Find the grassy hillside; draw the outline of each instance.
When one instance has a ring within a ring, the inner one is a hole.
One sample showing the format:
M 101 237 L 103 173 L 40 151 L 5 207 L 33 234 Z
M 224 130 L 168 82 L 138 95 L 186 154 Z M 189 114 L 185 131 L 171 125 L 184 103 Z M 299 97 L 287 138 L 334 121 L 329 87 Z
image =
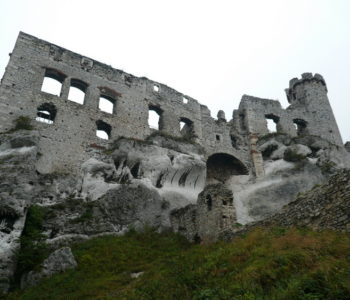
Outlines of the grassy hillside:
M 271 228 L 269 229 L 257 229 L 231 243 L 217 243 L 210 245 L 191 245 L 181 237 L 172 233 L 160 234 L 148 231 L 141 234 L 132 232 L 122 237 L 101 237 L 73 246 L 73 252 L 79 264 L 78 268 L 55 276 L 42 282 L 39 286 L 20 292 L 13 292 L 5 299 L 159 299 L 176 300 L 195 299 L 246 299 L 309 299 L 350 299 L 350 234 L 330 232 L 318 233 L 303 229 L 293 229 Z M 145 272 L 137 278 L 132 278 L 130 273 Z

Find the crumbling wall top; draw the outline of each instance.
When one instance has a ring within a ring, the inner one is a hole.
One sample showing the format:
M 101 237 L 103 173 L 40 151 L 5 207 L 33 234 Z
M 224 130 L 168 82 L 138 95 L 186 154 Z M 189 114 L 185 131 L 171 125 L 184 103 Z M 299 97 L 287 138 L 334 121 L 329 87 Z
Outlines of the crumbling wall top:
M 252 96 L 248 95 L 243 95 L 239 106 L 239 109 L 256 108 L 264 106 L 265 107 L 272 107 L 277 109 L 281 109 L 282 108 L 280 102 L 277 100 L 266 99 Z
M 315 81 L 322 83 L 325 87 L 326 85 L 326 83 L 322 75 L 316 73 L 313 75 L 312 73 L 306 72 L 308 73 L 304 73 L 301 75 L 301 79 L 295 78 L 291 79 L 289 82 L 289 89 L 294 89 L 297 85 L 314 80 Z

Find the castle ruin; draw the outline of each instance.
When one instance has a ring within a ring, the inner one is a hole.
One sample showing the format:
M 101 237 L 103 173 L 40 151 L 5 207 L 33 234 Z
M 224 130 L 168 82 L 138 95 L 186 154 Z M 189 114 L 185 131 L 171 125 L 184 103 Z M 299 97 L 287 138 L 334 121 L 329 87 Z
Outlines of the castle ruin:
M 348 194 L 348 172 L 343 173 L 328 187 L 311 190 L 304 198 L 299 195 L 326 181 L 341 168 L 350 168 L 349 142 L 344 146 L 327 95 L 327 87 L 322 75 L 307 73 L 291 80 L 286 92 L 290 106 L 284 110 L 278 101 L 244 95 L 237 110 L 233 110 L 232 118 L 227 118 L 222 110 L 215 119 L 211 117 L 209 109 L 192 98 L 165 85 L 143 77 L 139 78 L 96 61 L 21 32 L 18 38 L 0 85 L 0 291 L 7 292 L 12 283 L 21 239 L 29 207 L 35 205 L 46 208 L 42 226 L 43 240 L 53 249 L 103 234 L 122 234 L 131 228 L 140 229 L 149 226 L 160 231 L 170 229 L 195 242 L 209 242 L 228 237 L 260 221 L 268 220 L 283 224 L 299 224 L 312 226 L 317 229 L 332 229 L 349 231 L 348 201 L 343 201 Z M 157 128 L 152 128 L 148 122 L 151 112 L 159 117 Z M 275 123 L 276 132 L 269 132 L 267 121 Z M 54 82 L 54 89 L 46 90 L 47 81 Z M 17 125 L 24 121 L 31 123 L 23 127 Z M 334 196 L 333 190 L 342 187 Z
M 40 133 L 39 152 L 42 154 L 37 165 L 38 170 L 43 173 L 58 171 L 76 171 L 84 161 L 91 157 L 95 145 L 106 147 L 108 141 L 124 137 L 144 140 L 155 131 L 148 124 L 149 111 L 155 111 L 159 116 L 159 131 L 166 135 L 190 140 L 203 146 L 208 164 L 207 180 L 223 181 L 223 176 L 235 174 L 249 174 L 259 177 L 265 174 L 261 154 L 256 146 L 257 139 L 269 133 L 266 120 L 271 119 L 276 125 L 277 133 L 285 133 L 293 137 L 307 134 L 321 137 L 336 145 L 344 145 L 327 96 L 327 86 L 322 76 L 318 74 L 304 73 L 300 79 L 294 77 L 290 82 L 286 92 L 290 106 L 284 110 L 278 101 L 244 95 L 238 109 L 234 110 L 231 119 L 226 119 L 224 112 L 220 110 L 216 119 L 211 117 L 209 109 L 192 98 L 162 84 L 143 77 L 139 78 L 96 61 L 21 32 L 18 38 L 0 85 L 0 132 L 5 132 L 10 129 L 14 120 L 20 116 L 26 116 L 33 120 L 38 120 L 36 127 Z M 47 78 L 55 80 L 59 86 L 59 92 L 55 95 L 42 91 L 43 82 Z M 79 89 L 84 95 L 81 104 L 69 100 L 70 89 Z M 109 113 L 101 110 L 100 101 L 107 101 L 112 109 Z M 96 136 L 96 130 L 104 132 L 108 140 Z

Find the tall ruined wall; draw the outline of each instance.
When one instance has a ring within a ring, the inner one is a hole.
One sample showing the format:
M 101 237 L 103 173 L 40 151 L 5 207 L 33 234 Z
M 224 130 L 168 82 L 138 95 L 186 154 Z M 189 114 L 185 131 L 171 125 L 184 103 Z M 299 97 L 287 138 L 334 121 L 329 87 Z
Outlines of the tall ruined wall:
M 103 121 L 102 126 L 108 124 L 110 140 L 123 136 L 139 139 L 144 139 L 153 132 L 148 123 L 149 108 L 156 111 L 160 114 L 160 131 L 171 136 L 181 137 L 180 126 L 180 121 L 190 122 L 189 134 L 193 140 L 203 145 L 208 156 L 212 153 L 219 152 L 231 154 L 248 164 L 250 159 L 248 152 L 237 151 L 231 144 L 230 133 L 230 125 L 225 122 L 218 123 L 210 115 L 210 111 L 195 100 L 166 86 L 143 77 L 139 78 L 39 39 L 24 33 L 20 33 L 0 86 L 0 132 L 5 132 L 12 127 L 12 121 L 19 116 L 25 115 L 34 120 L 37 116 L 40 105 L 44 104 L 53 104 L 56 111 L 53 124 L 40 123 L 36 122 L 35 126 L 40 132 L 41 137 L 39 145 L 39 151 L 42 155 L 37 168 L 43 172 L 48 172 L 64 170 L 73 170 L 92 155 L 91 145 L 99 145 L 106 146 L 107 142 L 96 137 L 97 122 Z M 61 94 L 57 96 L 41 91 L 44 76 L 59 79 L 62 83 Z M 85 88 L 85 97 L 82 105 L 68 100 L 70 85 Z M 99 96 L 107 96 L 115 102 L 113 114 L 109 114 L 99 109 Z
M 243 96 L 238 110 L 234 110 L 232 120 L 227 120 L 224 114 L 221 110 L 217 119 L 211 117 L 209 109 L 195 100 L 167 86 L 143 77 L 139 78 L 24 33 L 20 33 L 0 86 L 0 132 L 5 132 L 11 129 L 13 120 L 23 115 L 35 120 L 42 110 L 53 109 L 52 124 L 36 122 L 35 127 L 40 133 L 39 151 L 42 155 L 37 165 L 39 171 L 45 173 L 56 171 L 76 171 L 82 162 L 93 156 L 95 146 L 107 147 L 108 141 L 96 137 L 96 129 L 106 130 L 110 140 L 126 137 L 144 140 L 155 131 L 148 126 L 149 111 L 154 110 L 160 115 L 159 130 L 162 134 L 189 139 L 203 146 L 205 158 L 217 153 L 229 154 L 241 161 L 250 171 L 259 177 L 264 175 L 261 156 L 255 145 L 256 139 L 269 133 L 266 119 L 271 119 L 276 123 L 277 131 L 291 136 L 304 135 L 320 136 L 337 145 L 342 146 L 342 140 L 328 99 L 325 81 L 319 74 L 304 73 L 301 79 L 292 79 L 286 94 L 291 105 L 284 110 L 278 101 L 258 98 L 246 95 Z M 61 92 L 56 96 L 42 91 L 43 82 L 45 77 L 54 78 L 62 83 Z M 83 105 L 69 100 L 68 96 L 71 86 L 85 91 Z M 100 96 L 106 98 L 114 104 L 112 114 L 99 109 Z M 180 128 L 181 121 L 186 123 L 185 129 Z
M 327 94 L 328 90 L 325 81 L 322 76 L 318 74 L 312 75 L 312 73 L 303 73 L 301 79 L 294 78 L 290 82 L 289 87 L 286 91 L 288 100 L 291 105 L 287 108 L 288 112 L 296 122 L 303 120 L 306 122 L 306 129 L 300 128 L 306 134 L 320 136 L 329 141 L 337 145 L 343 146 L 342 140 Z
M 290 105 L 287 109 L 283 109 L 278 101 L 254 97 L 246 95 L 243 96 L 238 110 L 235 114 L 240 118 L 241 127 L 245 127 L 251 133 L 262 136 L 270 132 L 267 127 L 267 119 L 271 119 L 275 122 L 277 132 L 287 134 L 291 136 L 310 135 L 319 136 L 330 142 L 339 146 L 343 146 L 342 139 L 331 107 L 328 99 L 326 84 L 322 76 L 318 74 L 312 75 L 312 73 L 303 73 L 301 79 L 294 78 L 290 82 L 289 88 L 286 91 L 288 100 Z

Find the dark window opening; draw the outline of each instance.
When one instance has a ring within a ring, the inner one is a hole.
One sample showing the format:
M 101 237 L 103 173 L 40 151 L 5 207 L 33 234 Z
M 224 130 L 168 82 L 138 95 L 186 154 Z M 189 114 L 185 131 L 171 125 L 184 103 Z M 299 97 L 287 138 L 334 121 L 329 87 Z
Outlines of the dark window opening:
M 192 139 L 194 136 L 194 126 L 193 122 L 189 119 L 187 118 L 181 117 L 179 122 L 180 126 L 180 132 L 181 136 L 185 138 L 186 139 L 192 140 Z
M 278 130 L 277 125 L 279 121 L 280 118 L 279 117 L 272 114 L 268 114 L 264 116 L 266 117 L 268 131 L 271 133 L 277 132 Z
M 163 112 L 159 107 L 151 105 L 150 104 L 149 109 L 148 124 L 151 129 L 160 130 L 162 129 L 162 114 Z
M 112 97 L 104 95 L 101 94 L 99 100 L 99 109 L 102 111 L 106 112 L 110 114 L 113 114 L 115 105 L 115 99 L 112 98 Z
M 158 188 L 162 188 L 163 187 L 164 179 L 164 175 L 166 174 L 162 173 L 161 173 L 158 178 L 156 183 L 156 187 Z
M 227 201 L 225 200 L 222 201 L 223 205 L 227 205 Z
M 238 149 L 237 141 L 237 137 L 235 137 L 235 136 L 231 134 L 230 136 L 231 140 L 231 143 L 232 147 Z
M 66 77 L 64 74 L 56 70 L 52 69 L 46 69 L 41 89 L 41 91 L 54 95 L 59 96 L 61 95 L 62 85 Z
M 295 126 L 297 131 L 297 135 L 299 136 L 308 134 L 307 127 L 307 122 L 305 120 L 301 119 L 294 119 L 293 122 Z
M 111 131 L 112 129 L 110 125 L 103 121 L 99 120 L 97 121 L 96 122 L 97 129 L 96 132 L 96 136 L 102 139 L 106 139 L 107 140 L 109 139 L 111 135 Z
M 241 130 L 245 131 L 246 129 L 245 119 L 245 115 L 244 114 L 240 114 L 239 117 L 239 121 Z
M 135 178 L 139 178 L 140 166 L 140 162 L 137 162 L 131 169 L 130 171 L 133 177 Z
M 88 85 L 84 82 L 77 79 L 71 79 L 69 92 L 68 96 L 68 100 L 82 105 L 83 104 L 84 104 L 86 90 L 87 90 Z
M 193 242 L 197 244 L 199 244 L 203 241 L 202 240 L 198 234 L 196 233 L 193 239 Z
M 36 121 L 48 124 L 53 124 L 54 120 L 56 116 L 57 110 L 54 104 L 50 103 L 43 103 L 37 108 L 37 112 Z
M 208 210 L 209 211 L 213 210 L 212 209 L 212 197 L 209 195 L 206 196 Z
M 217 153 L 210 156 L 207 161 L 207 183 L 218 182 L 225 183 L 231 176 L 236 175 L 248 175 L 249 173 L 247 169 L 242 162 L 233 156 L 228 154 L 222 153 Z
M 216 135 L 216 141 L 220 141 L 221 139 L 220 135 Z

